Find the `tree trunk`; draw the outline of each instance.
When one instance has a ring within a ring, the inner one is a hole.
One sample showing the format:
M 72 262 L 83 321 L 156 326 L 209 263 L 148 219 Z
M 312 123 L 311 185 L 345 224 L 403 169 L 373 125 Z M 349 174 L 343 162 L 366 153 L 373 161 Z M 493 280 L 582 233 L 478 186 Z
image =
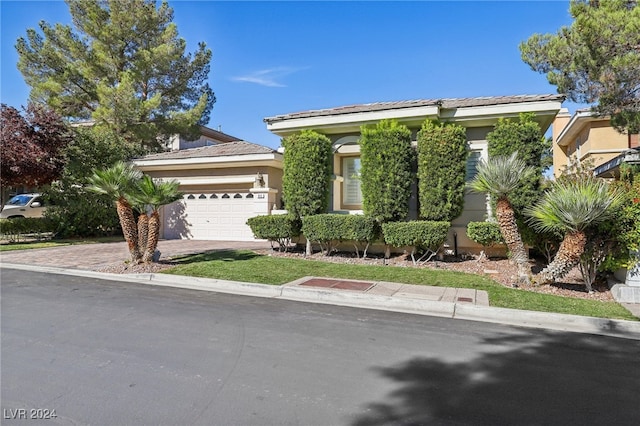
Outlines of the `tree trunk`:
M 516 263 L 518 270 L 518 282 L 522 284 L 529 284 L 530 269 L 528 263 L 528 255 L 524 246 L 517 224 L 514 211 L 511 204 L 507 198 L 503 197 L 497 200 L 496 213 L 496 217 L 503 237 L 510 253 L 512 260 Z
M 552 262 L 534 278 L 534 284 L 541 285 L 549 284 L 563 277 L 580 262 L 580 257 L 584 251 L 587 240 L 586 234 L 582 231 L 569 231 L 565 236 Z
M 135 264 L 139 263 L 141 258 L 141 254 L 138 248 L 138 244 L 137 227 L 133 212 L 130 204 L 124 197 L 120 197 L 116 202 L 116 207 L 124 237 L 127 242 L 132 262 Z
M 143 211 L 138 218 L 137 231 L 138 229 L 138 249 L 140 253 L 145 253 L 147 245 L 148 239 L 149 220 L 149 216 Z
M 310 240 L 308 239 L 307 238 L 306 243 L 305 256 L 311 256 L 312 254 L 312 244 Z
M 148 233 L 147 246 L 143 258 L 144 263 L 148 263 L 153 261 L 153 257 L 157 247 L 159 239 L 160 223 L 160 219 L 158 211 L 153 211 L 149 219 L 148 229 Z

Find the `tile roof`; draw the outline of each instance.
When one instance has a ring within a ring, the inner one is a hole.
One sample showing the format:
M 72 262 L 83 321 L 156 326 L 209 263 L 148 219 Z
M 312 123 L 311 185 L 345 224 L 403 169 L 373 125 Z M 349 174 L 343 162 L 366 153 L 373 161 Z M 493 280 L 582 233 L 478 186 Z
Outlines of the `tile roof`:
M 152 154 L 136 159 L 139 161 L 162 160 L 181 159 L 197 158 L 216 157 L 258 154 L 264 154 L 275 153 L 276 151 L 268 147 L 244 141 L 233 141 L 209 146 Z
M 564 101 L 565 95 L 550 94 L 545 95 L 526 95 L 460 98 L 427 99 L 389 102 L 382 102 L 352 105 L 332 108 L 313 110 L 285 114 L 264 118 L 265 123 L 269 123 L 293 119 L 337 115 L 362 112 L 368 112 L 408 108 L 430 106 L 440 106 L 445 109 L 486 106 L 515 103 L 547 101 Z

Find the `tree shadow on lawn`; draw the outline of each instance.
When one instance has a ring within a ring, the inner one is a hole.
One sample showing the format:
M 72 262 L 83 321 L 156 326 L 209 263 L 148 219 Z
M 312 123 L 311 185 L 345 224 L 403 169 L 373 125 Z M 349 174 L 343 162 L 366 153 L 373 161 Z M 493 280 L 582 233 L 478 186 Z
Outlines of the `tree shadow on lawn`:
M 259 254 L 248 250 L 226 250 L 217 250 L 196 254 L 192 254 L 173 257 L 171 260 L 175 265 L 182 265 L 210 261 L 222 261 L 227 262 L 251 260 L 263 256 Z
M 468 362 L 449 362 L 441 359 L 417 357 L 392 367 L 373 367 L 375 372 L 399 386 L 382 401 L 366 405 L 366 412 L 353 422 L 352 426 L 395 425 L 451 425 L 470 424 L 503 425 L 507 424 L 530 425 L 572 424 L 577 425 L 637 425 L 640 418 L 640 341 L 572 333 L 539 332 L 535 331 L 519 335 L 485 339 L 482 344 L 498 346 Z

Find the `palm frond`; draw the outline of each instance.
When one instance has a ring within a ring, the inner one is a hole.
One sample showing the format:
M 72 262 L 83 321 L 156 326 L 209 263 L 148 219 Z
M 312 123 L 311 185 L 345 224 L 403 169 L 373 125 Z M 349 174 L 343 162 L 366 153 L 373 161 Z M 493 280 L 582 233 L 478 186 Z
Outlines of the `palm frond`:
M 487 193 L 498 198 L 506 196 L 516 188 L 517 188 L 521 181 L 528 178 L 534 173 L 534 169 L 526 165 L 526 163 L 517 157 L 517 152 L 509 156 L 498 156 L 490 158 L 486 161 L 482 160 L 477 167 L 477 174 L 473 180 L 468 184 L 469 188 L 476 192 Z
M 528 222 L 537 230 L 544 232 L 556 232 L 581 231 L 592 225 L 598 224 L 609 218 L 614 206 L 621 202 L 622 197 L 619 192 L 611 191 L 609 185 L 605 180 L 591 177 L 574 181 L 556 182 L 539 203 L 525 210 L 525 215 L 529 216 Z
M 115 200 L 121 197 L 126 197 L 127 192 L 134 186 L 136 181 L 140 179 L 141 173 L 133 168 L 131 165 L 123 162 L 119 162 L 108 168 L 100 170 L 95 170 L 93 174 L 88 180 L 89 185 L 87 189 L 96 193 L 108 195 Z

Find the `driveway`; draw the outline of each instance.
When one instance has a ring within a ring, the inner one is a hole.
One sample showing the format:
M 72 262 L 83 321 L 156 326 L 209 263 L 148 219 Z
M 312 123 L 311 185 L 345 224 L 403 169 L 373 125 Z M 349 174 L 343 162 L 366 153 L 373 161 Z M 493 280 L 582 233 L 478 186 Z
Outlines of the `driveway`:
M 95 270 L 119 262 L 123 262 L 129 259 L 129 254 L 126 242 L 117 242 L 113 243 L 106 243 L 86 244 L 38 249 L 20 250 L 0 253 L 0 262 L 5 263 L 26 264 L 85 270 Z M 157 246 L 161 253 L 161 260 L 180 255 L 216 250 L 233 249 L 266 249 L 271 247 L 268 241 L 213 241 L 191 240 L 161 240 Z

